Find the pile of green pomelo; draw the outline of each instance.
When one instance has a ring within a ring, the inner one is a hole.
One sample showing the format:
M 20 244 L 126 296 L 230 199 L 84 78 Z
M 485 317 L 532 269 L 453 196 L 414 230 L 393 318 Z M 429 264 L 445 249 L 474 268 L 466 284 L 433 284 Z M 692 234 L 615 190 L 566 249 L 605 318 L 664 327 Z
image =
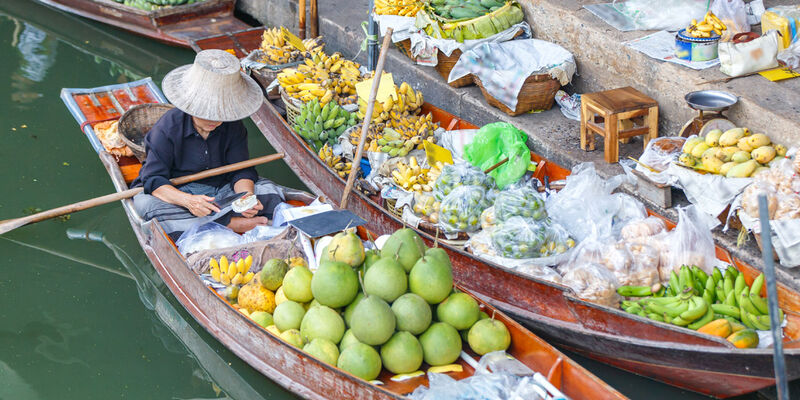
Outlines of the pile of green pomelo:
M 405 376 L 418 375 L 423 362 L 431 366 L 446 366 L 455 362 L 460 356 L 463 339 L 477 355 L 509 348 L 511 338 L 507 327 L 480 310 L 478 302 L 467 294 L 454 290 L 451 262 L 442 248 L 426 248 L 421 238 L 412 229 L 400 229 L 390 236 L 381 250 L 365 250 L 360 238 L 351 232 L 338 233 L 323 250 L 319 267 L 314 274 L 304 266 L 289 268 L 279 260 L 270 260 L 261 272 L 262 281 L 282 279 L 282 295 L 275 296 L 277 305 L 267 329 L 316 358 L 366 380 L 376 380 L 383 367 L 394 374 Z

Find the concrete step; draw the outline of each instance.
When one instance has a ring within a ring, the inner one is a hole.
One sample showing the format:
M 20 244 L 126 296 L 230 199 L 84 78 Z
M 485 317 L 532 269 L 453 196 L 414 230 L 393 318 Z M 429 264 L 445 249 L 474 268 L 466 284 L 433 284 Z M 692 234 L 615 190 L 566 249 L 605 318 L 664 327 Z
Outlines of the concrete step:
M 386 70 L 393 73 L 396 82 L 407 81 L 416 89 L 422 89 L 427 101 L 477 125 L 501 121 L 508 122 L 528 133 L 528 146 L 537 153 L 564 167 L 571 168 L 581 162 L 594 162 L 600 175 L 607 177 L 623 173 L 620 164 L 607 164 L 603 159 L 603 140 L 597 140 L 597 150 L 588 153 L 579 148 L 579 123 L 563 117 L 557 105 L 544 112 L 510 117 L 498 109 L 488 105 L 477 87 L 451 88 L 433 68 L 415 65 L 394 47 L 387 55 Z M 670 90 L 670 83 L 649 82 L 643 76 L 647 75 L 656 80 L 662 76 L 669 80 L 676 80 L 675 76 L 689 72 L 715 79 L 719 72 L 708 71 L 696 72 L 668 63 L 653 60 L 635 51 L 623 57 L 640 62 L 640 69 L 626 66 L 622 59 L 611 60 L 614 51 L 625 52 L 624 48 L 610 44 L 604 47 L 595 42 L 594 35 L 621 34 L 575 4 L 574 8 L 559 7 L 546 1 L 526 5 L 529 21 L 551 18 L 554 22 L 561 20 L 563 26 L 581 26 L 576 18 L 595 19 L 594 26 L 581 36 L 589 43 L 584 45 L 608 56 L 604 57 L 597 56 L 598 65 L 582 60 L 577 52 L 579 76 L 575 83 L 579 92 L 624 86 L 634 86 L 658 100 L 662 109 L 662 136 L 678 132 L 669 126 L 680 126 L 694 114 L 682 100 L 685 92 L 695 89 L 677 88 L 677 79 Z M 347 58 L 355 57 L 364 37 L 360 24 L 366 18 L 367 0 L 351 0 L 346 8 L 332 2 L 319 2 L 319 28 L 329 52 L 339 51 Z M 270 27 L 282 25 L 290 29 L 297 29 L 297 0 L 277 0 L 266 2 L 259 0 L 239 0 L 236 7 Z M 740 248 L 736 246 L 737 232 L 731 231 L 724 233 L 717 228 L 714 232 L 715 240 L 737 257 L 753 265 L 761 266 L 760 253 L 753 239 Z M 771 125 L 764 123 L 764 128 L 751 124 L 756 130 L 761 129 L 773 136 L 773 130 L 765 127 L 796 125 L 800 100 L 795 93 L 794 98 L 786 97 L 786 103 L 794 104 L 794 117 L 781 119 L 772 114 L 774 121 Z M 620 160 L 630 156 L 638 157 L 643 149 L 641 138 L 634 138 L 627 144 L 620 144 Z M 800 290 L 800 274 L 779 267 L 778 274 L 782 281 Z M 673 220 L 677 221 L 677 212 L 674 208 L 664 209 L 645 201 L 649 208 Z M 612 77 L 599 73 L 600 65 L 612 65 L 620 71 Z M 680 190 L 673 189 L 673 205 L 684 205 L 688 203 Z M 751 100 L 743 99 L 730 115 L 736 121 L 740 121 L 737 117 Z M 533 22 L 536 36 L 549 40 L 540 22 Z M 740 78 L 749 81 L 755 86 L 771 83 L 760 77 Z M 786 130 L 787 134 L 797 135 L 793 143 L 800 143 L 800 129 Z M 622 190 L 638 197 L 636 188 L 625 185 Z M 653 88 L 664 86 L 671 94 L 662 93 Z M 355 58 L 360 62 L 366 62 L 366 55 L 362 53 Z M 565 47 L 572 51 L 577 51 L 562 41 Z M 667 71 L 661 75 L 651 72 L 656 71 Z M 669 118 L 670 113 L 681 117 Z M 617 38 L 618 43 L 628 38 Z M 640 33 L 630 39 L 644 35 Z

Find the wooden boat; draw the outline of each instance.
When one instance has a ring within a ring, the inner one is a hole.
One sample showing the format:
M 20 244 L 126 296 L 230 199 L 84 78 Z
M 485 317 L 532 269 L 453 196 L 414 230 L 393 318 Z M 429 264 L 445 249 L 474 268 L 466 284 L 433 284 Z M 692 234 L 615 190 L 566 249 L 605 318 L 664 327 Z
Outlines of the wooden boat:
M 174 296 L 199 323 L 231 351 L 265 376 L 298 395 L 312 399 L 352 398 L 365 399 L 400 399 L 420 385 L 427 385 L 427 377 L 423 376 L 402 382 L 391 381 L 386 370 L 379 378 L 384 384 L 379 386 L 353 376 L 341 370 L 321 362 L 283 341 L 245 316 L 214 291 L 208 288 L 189 266 L 157 221 L 142 221 L 133 208 L 131 200 L 124 200 L 123 206 L 138 240 L 156 270 Z M 134 175 L 122 171 L 135 162 L 124 157 L 118 160 L 104 151 L 92 129 L 93 123 L 120 117 L 120 111 L 143 102 L 164 102 L 163 95 L 149 78 L 141 81 L 92 89 L 62 89 L 62 98 L 99 155 L 117 190 L 124 190 Z M 509 327 L 513 341 L 509 353 L 535 371 L 541 371 L 550 382 L 572 399 L 619 399 L 626 398 L 550 345 L 498 311 L 496 317 Z M 314 197 L 304 192 L 290 191 L 286 197 L 302 204 L 310 202 Z M 461 379 L 472 374 L 475 370 L 463 361 L 464 372 L 451 374 L 454 378 Z M 495 309 L 478 299 L 484 309 L 491 313 Z
M 587 302 L 576 297 L 568 287 L 524 275 L 485 261 L 457 247 L 444 244 L 454 264 L 454 274 L 457 282 L 504 311 L 549 341 L 616 367 L 672 385 L 709 395 L 724 398 L 751 392 L 774 384 L 771 349 L 737 349 L 725 340 L 672 325 L 657 322 L 616 309 Z M 286 154 L 285 160 L 313 192 L 331 199 L 340 199 L 346 182 L 334 174 L 284 121 L 274 108 L 262 107 L 252 118 L 275 149 Z M 790 380 L 800 376 L 800 295 L 781 284 L 779 290 L 780 307 L 786 310 L 788 325 L 785 329 L 784 347 Z M 353 192 L 346 207 L 368 221 L 367 228 L 379 234 L 388 234 L 404 225 L 402 220 L 385 208 L 379 198 Z M 434 112 L 434 120 L 451 129 L 472 129 L 477 127 L 427 104 L 422 110 Z M 758 274 L 758 270 L 731 256 L 723 249 L 717 246 L 717 257 L 733 264 L 744 274 L 749 285 Z M 553 180 L 563 179 L 569 171 L 533 153 L 531 159 L 544 167 L 541 173 Z M 430 246 L 435 238 L 423 229 L 417 229 Z M 674 223 L 665 219 L 669 228 L 674 227 Z
M 43 3 L 61 10 L 110 25 L 175 46 L 189 47 L 192 40 L 248 28 L 247 24 L 233 16 L 235 0 L 211 0 L 148 11 L 124 5 L 112 0 L 37 0 Z

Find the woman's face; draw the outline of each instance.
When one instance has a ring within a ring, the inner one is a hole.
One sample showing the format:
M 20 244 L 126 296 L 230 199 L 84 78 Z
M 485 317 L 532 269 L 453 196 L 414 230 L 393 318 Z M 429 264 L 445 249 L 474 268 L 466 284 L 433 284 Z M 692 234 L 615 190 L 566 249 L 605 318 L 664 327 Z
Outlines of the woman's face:
M 216 121 L 207 120 L 192 116 L 193 121 L 196 128 L 205 132 L 210 132 L 220 126 L 222 122 Z

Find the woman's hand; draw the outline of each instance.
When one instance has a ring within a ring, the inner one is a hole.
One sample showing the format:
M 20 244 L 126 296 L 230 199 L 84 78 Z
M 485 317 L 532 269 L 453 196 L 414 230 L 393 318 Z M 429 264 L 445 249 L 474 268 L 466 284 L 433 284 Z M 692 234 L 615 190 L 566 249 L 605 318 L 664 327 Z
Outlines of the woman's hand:
M 242 212 L 241 215 L 246 218 L 250 218 L 255 217 L 260 210 L 263 210 L 263 206 L 259 200 L 257 200 L 257 204 L 251 208 L 247 210 Z
M 182 205 L 190 211 L 194 215 L 198 217 L 203 217 L 220 211 L 219 208 L 212 203 L 215 198 L 203 195 L 195 195 L 187 194 L 187 195 Z

